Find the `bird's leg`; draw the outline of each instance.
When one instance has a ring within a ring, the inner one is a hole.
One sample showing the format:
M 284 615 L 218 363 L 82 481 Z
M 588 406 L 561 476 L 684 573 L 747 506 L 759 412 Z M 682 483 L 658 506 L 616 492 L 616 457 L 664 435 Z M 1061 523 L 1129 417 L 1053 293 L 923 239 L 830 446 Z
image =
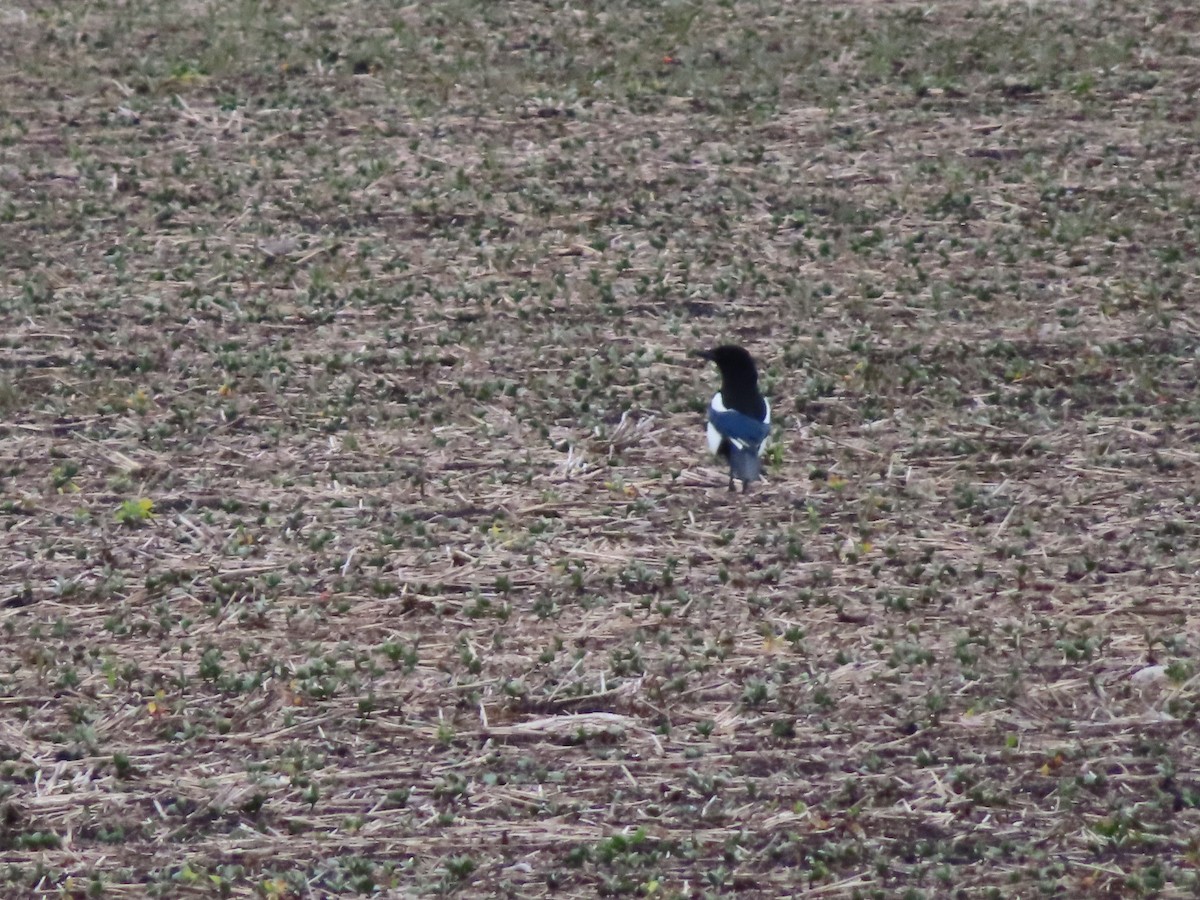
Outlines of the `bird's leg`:
M 744 494 L 749 492 L 750 488 L 750 481 L 744 481 L 743 486 L 742 493 Z
M 735 492 L 736 490 L 734 478 L 732 471 L 731 471 L 729 479 L 728 487 L 728 491 Z

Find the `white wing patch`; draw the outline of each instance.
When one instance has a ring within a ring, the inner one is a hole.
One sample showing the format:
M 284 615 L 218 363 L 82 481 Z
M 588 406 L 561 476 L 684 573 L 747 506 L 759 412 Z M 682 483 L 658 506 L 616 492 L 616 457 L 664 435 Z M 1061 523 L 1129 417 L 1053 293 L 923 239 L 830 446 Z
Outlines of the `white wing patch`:
M 766 425 L 770 425 L 771 419 L 771 411 L 769 402 L 764 396 L 764 402 L 766 409 L 766 413 L 764 421 Z M 769 435 L 763 441 L 759 448 L 758 455 L 760 457 L 762 456 L 770 439 Z
M 708 448 L 711 454 L 716 454 L 723 438 L 710 421 L 707 425 L 706 435 Z M 710 402 L 710 410 L 718 413 L 727 411 L 719 390 L 713 396 Z
M 715 455 L 719 448 L 722 439 L 720 434 L 711 423 L 707 423 L 707 443 L 710 453 Z

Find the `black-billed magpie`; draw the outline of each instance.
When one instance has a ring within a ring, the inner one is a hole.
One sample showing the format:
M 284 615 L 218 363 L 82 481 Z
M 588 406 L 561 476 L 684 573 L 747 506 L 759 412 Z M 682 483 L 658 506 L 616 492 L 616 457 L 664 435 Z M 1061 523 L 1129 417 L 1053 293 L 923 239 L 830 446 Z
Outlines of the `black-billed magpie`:
M 743 481 L 743 493 L 747 490 L 750 482 L 761 479 L 761 456 L 770 428 L 770 407 L 768 401 L 759 393 L 756 367 L 750 354 L 742 346 L 722 345 L 710 350 L 700 351 L 696 354 L 715 363 L 722 376 L 721 389 L 713 396 L 708 409 L 707 439 L 710 452 L 729 461 L 730 468 L 729 490 L 735 490 L 735 478 Z

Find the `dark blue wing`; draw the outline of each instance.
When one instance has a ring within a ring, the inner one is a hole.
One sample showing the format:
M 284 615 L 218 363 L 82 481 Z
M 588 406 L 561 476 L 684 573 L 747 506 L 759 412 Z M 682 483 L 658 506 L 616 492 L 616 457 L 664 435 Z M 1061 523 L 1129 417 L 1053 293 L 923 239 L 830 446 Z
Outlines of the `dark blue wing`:
M 758 449 L 769 433 L 770 429 L 769 425 L 735 410 L 716 411 L 710 407 L 707 419 L 722 436 L 745 447 Z

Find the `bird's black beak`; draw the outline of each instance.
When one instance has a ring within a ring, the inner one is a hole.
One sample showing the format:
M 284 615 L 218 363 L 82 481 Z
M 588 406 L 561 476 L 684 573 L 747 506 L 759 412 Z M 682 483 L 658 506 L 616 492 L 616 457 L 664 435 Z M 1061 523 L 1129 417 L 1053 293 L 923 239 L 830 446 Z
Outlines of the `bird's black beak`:
M 692 352 L 690 355 L 712 361 L 713 359 L 713 355 L 711 350 L 698 350 Z

